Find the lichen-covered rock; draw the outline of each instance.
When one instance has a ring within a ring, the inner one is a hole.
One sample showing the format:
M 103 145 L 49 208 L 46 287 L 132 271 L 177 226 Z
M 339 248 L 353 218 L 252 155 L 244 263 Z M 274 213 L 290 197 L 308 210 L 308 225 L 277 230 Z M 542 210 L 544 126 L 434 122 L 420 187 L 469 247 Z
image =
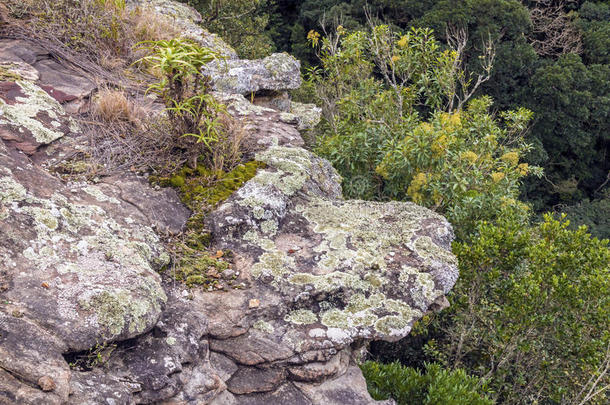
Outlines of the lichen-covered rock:
M 226 387 L 209 362 L 208 344 L 205 338 L 207 331 L 207 322 L 204 314 L 192 310 L 188 302 L 170 294 L 170 298 L 167 307 L 152 333 L 146 334 L 116 348 L 109 359 L 104 365 L 104 373 L 97 371 L 76 373 L 72 380 L 70 403 L 76 404 L 89 403 L 111 403 L 108 398 L 122 404 L 141 403 L 156 403 L 163 400 L 186 401 L 193 403 L 207 403 Z
M 210 349 L 231 358 L 240 368 L 227 385 L 238 402 L 282 386 L 284 380 L 305 382 L 328 381 L 345 374 L 347 363 L 336 356 L 344 350 L 366 341 L 381 339 L 393 342 L 407 335 L 415 321 L 441 301 L 457 279 L 456 261 L 449 248 L 453 235 L 450 224 L 440 215 L 411 203 L 348 201 L 342 199 L 338 175 L 328 162 L 299 147 L 272 146 L 255 156 L 267 166 L 208 217 L 207 225 L 212 231 L 215 249 L 231 249 L 236 258 L 236 269 L 245 289 L 222 293 L 195 293 L 194 304 L 209 314 Z M 312 403 L 361 403 L 369 395 L 348 389 L 342 394 L 308 387 L 316 394 L 306 395 Z M 251 367 L 268 370 L 269 378 L 249 378 Z M 291 365 L 284 379 L 280 378 L 287 365 Z M 248 305 L 255 299 L 257 306 Z M 354 402 L 346 402 L 351 395 Z
M 240 94 L 215 93 L 215 97 L 220 101 L 227 106 L 228 112 L 240 122 L 248 135 L 244 140 L 245 145 L 244 149 L 251 152 L 264 150 L 274 145 L 287 146 L 303 146 L 304 142 L 297 128 L 297 120 L 296 116 L 280 112 L 270 108 L 253 104 Z
M 320 122 L 321 118 L 322 109 L 314 104 L 307 104 L 295 102 L 291 102 L 290 110 L 289 112 L 297 118 L 297 126 L 299 130 L 307 130 L 312 129 Z
M 214 90 L 227 93 L 246 94 L 254 93 L 263 90 L 285 90 L 298 88 L 301 84 L 300 67 L 300 62 L 292 56 L 285 53 L 275 53 L 265 58 L 256 60 L 221 60 L 208 64 L 204 70 L 212 79 Z
M 62 137 L 68 133 L 78 131 L 78 127 L 72 118 L 67 115 L 61 105 L 41 88 L 32 82 L 23 80 L 14 81 L 0 81 L 0 138 L 13 144 L 22 151 L 30 154 L 36 151 L 39 146 L 48 144 Z
M 169 261 L 169 256 L 160 249 L 158 237 L 147 227 L 130 225 L 134 220 L 115 197 L 109 196 L 96 186 L 76 186 L 66 191 L 60 184 L 49 176 L 5 158 L 0 158 L 0 200 L 3 219 L 0 225 L 4 237 L 0 244 L 0 255 L 10 275 L 12 288 L 3 293 L 3 297 L 25 316 L 36 321 L 62 340 L 70 350 L 84 350 L 98 343 L 129 338 L 147 331 L 156 323 L 166 298 L 155 270 Z
M 72 373 L 62 354 L 88 349 L 139 336 L 156 326 L 167 299 L 157 271 L 170 260 L 152 226 L 162 229 L 178 228 L 185 223 L 189 213 L 178 201 L 174 191 L 152 191 L 146 182 L 129 177 L 106 184 L 64 184 L 34 163 L 23 152 L 23 142 L 30 142 L 35 147 L 53 142 L 74 132 L 74 122 L 55 99 L 30 81 L 3 82 L 0 107 L 0 264 L 0 403 L 63 404 L 68 402 Z M 144 195 L 154 200 L 147 205 L 130 195 Z
M 215 51 L 227 60 L 237 59 L 237 55 L 234 49 L 217 35 L 209 32 L 200 25 L 202 18 L 200 14 L 193 8 L 183 3 L 173 0 L 128 0 L 127 5 L 131 8 L 137 7 L 150 9 L 161 15 L 171 18 L 180 29 L 181 35 L 185 38 L 191 39 L 206 47 Z

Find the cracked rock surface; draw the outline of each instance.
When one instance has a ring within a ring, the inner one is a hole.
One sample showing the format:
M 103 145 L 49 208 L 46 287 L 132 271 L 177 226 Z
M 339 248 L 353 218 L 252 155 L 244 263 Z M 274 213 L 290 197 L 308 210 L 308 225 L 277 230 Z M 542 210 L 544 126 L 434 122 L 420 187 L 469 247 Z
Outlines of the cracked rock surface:
M 0 326 L 0 404 L 212 404 L 216 405 L 285 404 L 374 404 L 355 359 L 370 340 L 395 341 L 407 335 L 414 323 L 427 312 L 440 308 L 457 278 L 457 263 L 449 248 L 453 235 L 450 224 L 440 215 L 411 203 L 343 200 L 339 176 L 327 161 L 306 150 L 299 130 L 310 128 L 320 119 L 317 106 L 294 104 L 289 112 L 253 104 L 241 95 L 246 86 L 228 87 L 216 95 L 246 130 L 250 157 L 266 164 L 255 176 L 207 216 L 205 225 L 211 232 L 213 249 L 233 251 L 237 289 L 209 292 L 161 279 L 157 271 L 170 261 L 159 234 L 180 233 L 190 214 L 172 189 L 152 189 L 145 180 L 130 173 L 106 178 L 95 184 L 63 182 L 45 169 L 45 156 L 60 142 L 64 151 L 80 131 L 73 119 L 74 103 L 89 97 L 93 87 L 75 73 L 59 65 L 38 63 L 49 56 L 43 50 L 17 42 L 0 41 L 0 56 L 7 56 L 0 66 L 14 74 L 0 81 Z M 190 8 L 169 0 L 138 1 L 194 24 L 197 17 Z M 281 92 L 298 85 L 295 78 L 263 76 L 237 82 Z M 69 367 L 74 355 L 92 351 L 102 358 L 103 364 L 87 371 Z M 53 66 L 55 74 L 45 76 L 43 66 Z M 248 67 L 265 62 L 246 60 Z

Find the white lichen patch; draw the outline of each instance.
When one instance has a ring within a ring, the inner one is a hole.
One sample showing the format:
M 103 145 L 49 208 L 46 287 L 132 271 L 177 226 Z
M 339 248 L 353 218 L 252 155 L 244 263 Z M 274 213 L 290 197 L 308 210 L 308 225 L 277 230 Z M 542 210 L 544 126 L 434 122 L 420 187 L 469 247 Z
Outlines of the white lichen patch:
M 257 320 L 252 326 L 253 328 L 265 333 L 273 333 L 275 329 L 274 328 L 271 324 L 263 320 Z
M 266 164 L 278 170 L 274 172 L 267 170 L 260 171 L 251 181 L 263 185 L 272 185 L 279 189 L 285 196 L 291 196 L 297 191 L 301 189 L 310 176 L 312 163 L 311 156 L 305 149 L 275 146 L 256 154 L 256 160 Z
M 310 310 L 304 309 L 301 309 L 292 311 L 285 316 L 284 320 L 296 324 L 303 325 L 312 324 L 318 321 L 318 316 Z
M 110 197 L 105 194 L 97 187 L 92 185 L 88 185 L 87 187 L 83 188 L 83 191 L 95 198 L 97 201 L 102 202 L 109 202 L 115 204 L 120 204 L 119 200 L 113 197 Z
M 8 204 L 15 201 L 20 201 L 26 198 L 27 193 L 25 187 L 19 183 L 15 181 L 11 176 L 7 176 L 5 177 L 0 177 L 0 203 L 9 205 Z M 10 175 L 10 170 L 6 168 L 9 172 Z
M 31 82 L 25 81 L 16 81 L 17 84 L 25 95 L 25 97 L 15 97 L 16 103 L 12 105 L 8 104 L 0 99 L 0 125 L 12 125 L 29 131 L 37 142 L 44 144 L 48 144 L 64 136 L 64 132 L 58 130 L 51 125 L 47 126 L 37 117 L 41 114 L 46 114 L 51 120 L 56 120 L 60 117 L 68 122 L 71 130 L 76 129 L 74 121 L 67 115 L 59 103 L 41 88 Z

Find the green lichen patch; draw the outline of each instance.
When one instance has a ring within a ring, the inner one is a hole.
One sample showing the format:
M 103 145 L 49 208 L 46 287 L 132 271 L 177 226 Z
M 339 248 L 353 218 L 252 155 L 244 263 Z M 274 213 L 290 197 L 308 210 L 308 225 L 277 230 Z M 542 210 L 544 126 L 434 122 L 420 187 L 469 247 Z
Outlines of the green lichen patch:
M 294 324 L 303 325 L 312 324 L 318 321 L 318 317 L 315 313 L 310 310 L 304 309 L 301 309 L 292 311 L 285 316 L 284 321 L 290 322 Z
M 127 333 L 131 335 L 141 333 L 151 324 L 150 315 L 154 306 L 158 306 L 158 303 L 149 301 L 148 299 L 134 299 L 133 295 L 130 291 L 123 289 L 116 289 L 114 290 L 105 290 L 93 295 L 88 299 L 80 299 L 79 304 L 82 310 L 91 311 L 95 313 L 97 323 L 103 330 L 104 339 L 111 340 Z
M 6 66 L 5 64 L 0 64 L 0 81 L 13 81 L 22 80 L 21 76 L 16 73 L 15 73 L 14 69 L 11 69 L 10 66 Z
M 257 320 L 252 326 L 253 328 L 265 333 L 272 333 L 276 330 L 275 329 L 271 324 L 263 320 Z
M 5 177 L 0 177 L 0 203 L 4 204 L 8 204 L 14 201 L 20 201 L 26 198 L 27 193 L 25 187 L 11 178 L 9 175 Z

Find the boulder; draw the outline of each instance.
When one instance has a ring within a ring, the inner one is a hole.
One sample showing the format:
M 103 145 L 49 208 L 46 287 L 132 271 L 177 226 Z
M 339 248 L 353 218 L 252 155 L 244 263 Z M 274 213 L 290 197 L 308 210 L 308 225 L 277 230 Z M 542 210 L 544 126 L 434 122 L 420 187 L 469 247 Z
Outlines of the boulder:
M 204 72 L 211 77 L 214 88 L 217 91 L 233 94 L 241 94 L 248 95 L 262 90 L 277 91 L 295 89 L 301 86 L 300 63 L 296 58 L 286 53 L 276 53 L 262 59 L 252 60 L 221 60 L 210 63 L 204 68 Z
M 457 263 L 449 248 L 453 235 L 451 226 L 441 215 L 411 203 L 350 201 L 342 200 L 339 176 L 328 162 L 299 147 L 289 146 L 271 146 L 257 153 L 255 158 L 267 165 L 207 218 L 206 226 L 212 231 L 214 249 L 231 250 L 235 257 L 235 269 L 244 288 L 227 292 L 194 292 L 193 306 L 209 315 L 210 350 L 232 360 L 239 368 L 226 382 L 237 403 L 250 403 L 263 393 L 285 388 L 292 381 L 312 404 L 369 403 L 364 383 L 346 385 L 342 380 L 363 379 L 350 357 L 352 350 L 371 340 L 396 341 L 407 335 L 415 321 L 444 300 L 457 278 Z

